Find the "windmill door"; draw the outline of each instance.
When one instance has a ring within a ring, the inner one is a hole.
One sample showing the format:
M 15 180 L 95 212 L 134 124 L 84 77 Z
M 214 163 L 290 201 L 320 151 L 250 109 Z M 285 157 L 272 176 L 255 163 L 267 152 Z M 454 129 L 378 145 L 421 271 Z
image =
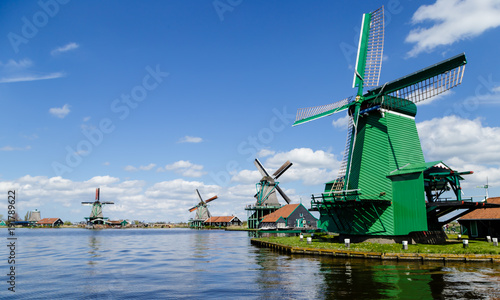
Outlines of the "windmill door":
M 477 237 L 478 235 L 477 221 L 471 221 L 470 228 L 471 228 L 471 232 L 470 233 L 471 237 Z
M 303 220 L 305 219 L 301 218 L 297 218 L 299 219 L 296 219 L 296 227 L 301 228 L 302 228 L 304 223 Z

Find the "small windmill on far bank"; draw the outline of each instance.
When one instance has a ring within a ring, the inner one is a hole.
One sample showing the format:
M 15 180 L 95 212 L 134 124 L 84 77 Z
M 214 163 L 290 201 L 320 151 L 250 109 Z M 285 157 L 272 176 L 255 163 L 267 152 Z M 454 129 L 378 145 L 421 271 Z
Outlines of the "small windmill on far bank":
M 267 172 L 259 160 L 255 159 L 254 163 L 259 172 L 264 177 L 256 184 L 257 192 L 254 196 L 256 198 L 256 202 L 254 206 L 248 206 L 244 209 L 248 211 L 248 228 L 253 229 L 258 228 L 259 223 L 265 215 L 272 213 L 281 207 L 276 194 L 276 190 L 283 198 L 288 205 L 291 201 L 290 199 L 279 186 L 278 178 L 293 165 L 290 161 L 286 161 L 272 176 Z
M 107 217 L 103 217 L 102 208 L 104 205 L 113 204 L 115 203 L 113 202 L 108 201 L 104 202 L 100 202 L 100 188 L 97 188 L 96 191 L 95 201 L 93 202 L 81 202 L 82 205 L 92 205 L 92 208 L 90 216 L 85 218 L 87 221 L 87 225 L 91 226 L 96 225 L 102 225 L 107 223 Z
M 476 188 L 481 188 L 485 189 L 485 199 L 488 199 L 489 197 L 488 190 L 489 186 L 488 181 L 488 176 L 486 179 L 486 184 L 481 186 L 477 186 Z
M 216 195 L 204 201 L 201 196 L 197 188 L 196 191 L 197 195 L 200 200 L 200 202 L 195 206 L 189 209 L 189 213 L 190 212 L 196 211 L 195 218 L 190 220 L 190 227 L 196 227 L 194 228 L 202 227 L 204 221 L 211 217 L 211 215 L 208 209 L 208 203 L 218 198 L 218 196 Z

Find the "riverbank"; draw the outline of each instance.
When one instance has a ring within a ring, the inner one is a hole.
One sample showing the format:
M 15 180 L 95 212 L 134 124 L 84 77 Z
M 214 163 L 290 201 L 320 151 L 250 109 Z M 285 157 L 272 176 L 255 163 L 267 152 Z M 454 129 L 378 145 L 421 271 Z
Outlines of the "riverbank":
M 385 260 L 411 260 L 432 261 L 487 262 L 500 263 L 500 248 L 486 242 L 471 240 L 467 248 L 463 248 L 462 242 L 452 240 L 443 245 L 426 245 L 422 244 L 412 245 L 408 245 L 408 250 L 403 250 L 401 244 L 385 244 L 363 243 L 351 244 L 349 248 L 342 243 L 314 241 L 308 245 L 305 237 L 302 242 L 298 237 L 266 237 L 250 239 L 252 244 L 261 247 L 265 247 L 284 252 L 288 254 L 300 254 L 322 256 L 348 257 Z

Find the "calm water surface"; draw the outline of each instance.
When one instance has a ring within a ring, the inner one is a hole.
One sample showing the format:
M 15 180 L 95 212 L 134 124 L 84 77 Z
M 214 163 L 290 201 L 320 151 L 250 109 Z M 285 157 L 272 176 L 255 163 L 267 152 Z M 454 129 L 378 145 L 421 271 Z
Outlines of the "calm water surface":
M 391 298 L 410 299 L 500 299 L 500 266 L 496 264 L 471 264 L 413 263 L 382 262 L 375 260 L 347 259 L 285 255 L 250 245 L 247 232 L 203 231 L 184 229 L 137 229 L 115 230 L 55 229 L 16 229 L 17 242 L 16 265 L 16 293 L 7 292 L 7 281 L 2 280 L 0 298 L 28 299 L 205 299 L 384 299 Z M 3 272 L 7 272 L 7 251 L 3 249 L 2 268 Z

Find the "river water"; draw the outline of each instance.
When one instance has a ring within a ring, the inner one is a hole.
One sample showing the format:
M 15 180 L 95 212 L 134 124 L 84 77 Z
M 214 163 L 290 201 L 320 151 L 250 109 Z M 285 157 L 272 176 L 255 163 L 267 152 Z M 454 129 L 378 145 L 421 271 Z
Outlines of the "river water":
M 25 299 L 240 299 L 458 299 L 500 299 L 500 266 L 496 264 L 454 264 L 410 262 L 403 262 L 286 255 L 250 245 L 248 233 L 214 230 L 164 229 L 87 230 L 83 229 L 16 229 L 15 293 L 8 291 L 9 253 L 4 249 L 1 266 L 3 277 L 0 294 L 0 298 Z M 7 244 L 7 230 L 5 230 L 5 244 Z

